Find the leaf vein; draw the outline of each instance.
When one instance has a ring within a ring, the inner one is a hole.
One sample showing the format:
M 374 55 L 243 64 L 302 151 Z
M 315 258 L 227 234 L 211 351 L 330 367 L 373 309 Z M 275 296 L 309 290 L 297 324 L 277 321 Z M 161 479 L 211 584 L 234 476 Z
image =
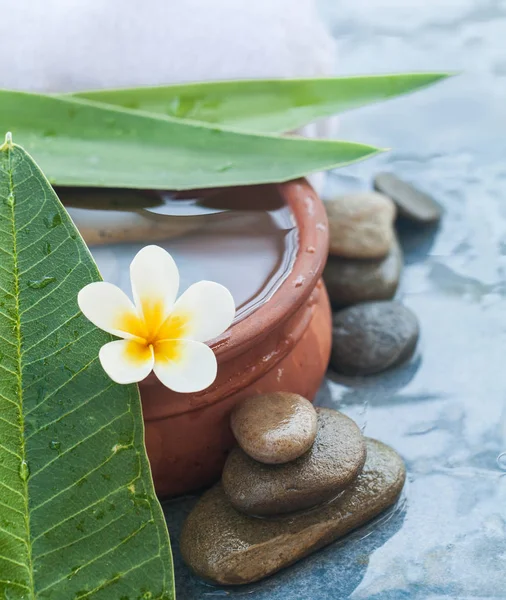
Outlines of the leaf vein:
M 73 340 L 64 346 L 47 355 L 33 360 L 27 363 L 24 363 L 25 368 L 26 367 L 38 362 L 46 360 L 68 348 L 75 344 L 91 333 L 93 333 L 96 331 L 94 329 L 90 329 L 85 333 L 77 339 Z M 74 378 L 72 377 L 67 381 L 70 381 Z M 95 360 L 99 357 L 97 356 L 94 360 Z M 80 371 L 75 374 L 80 372 Z
M 25 276 L 34 268 L 38 266 L 46 260 L 50 258 L 52 254 L 53 254 L 58 251 L 59 248 L 63 245 L 69 240 L 71 239 L 70 236 L 66 236 L 62 241 L 62 242 L 55 247 L 51 252 L 35 263 L 31 263 L 30 267 L 29 267 L 20 273 L 20 276 Z
M 36 512 L 42 508 L 46 505 L 54 501 L 55 499 L 74 487 L 107 464 L 116 456 L 116 452 L 114 452 L 106 458 L 107 459 L 83 475 L 78 479 L 70 485 L 60 490 L 52 496 L 36 506 L 32 507 L 32 513 Z
M 110 421 L 94 431 L 89 435 L 82 439 L 48 462 L 42 467 L 31 475 L 32 481 L 36 477 L 52 464 L 57 461 L 70 452 L 75 450 L 84 443 L 88 441 L 105 429 L 106 429 L 115 422 L 131 412 L 129 409 L 111 419 Z
M 81 600 L 103 589 L 109 585 L 109 584 L 113 583 L 119 579 L 124 578 L 128 574 L 136 570 L 157 559 L 161 558 L 161 554 L 157 554 L 147 559 L 125 571 L 119 574 L 118 578 L 111 579 L 104 582 L 92 590 L 81 595 L 77 596 L 76 600 Z
M 152 520 L 142 523 L 142 525 L 132 532 L 118 544 L 110 548 L 106 551 L 98 555 L 94 556 L 94 558 L 90 560 L 86 563 L 78 567 L 72 574 L 74 576 L 79 572 L 86 568 L 90 566 L 98 560 L 111 553 L 115 551 L 123 545 L 127 543 L 147 527 L 148 525 L 153 524 Z M 65 575 L 42 589 L 38 592 L 41 594 L 49 589 L 53 588 L 61 582 L 67 579 L 67 575 Z
M 59 527 L 68 521 L 73 519 L 83 513 L 106 500 L 111 496 L 121 491 L 122 491 L 130 485 L 134 484 L 140 476 L 140 471 L 134 479 L 129 482 L 125 485 L 120 486 L 116 488 L 101 498 L 69 516 L 44 531 L 40 534 L 33 538 L 32 543 L 34 543 L 43 536 L 47 535 L 51 531 Z
M 17 540 L 22 542 L 25 545 L 27 545 L 27 541 L 23 538 L 22 538 L 7 530 L 1 527 L 0 528 L 0 532 L 4 532 L 3 533 L 8 535 Z
M 69 543 L 52 549 L 37 556 L 35 561 L 40 561 L 44 558 L 56 552 L 59 552 L 68 548 L 74 545 L 82 542 L 89 538 L 94 536 L 125 517 L 130 515 L 132 511 L 130 511 L 120 515 L 120 516 L 113 519 L 107 523 L 103 526 L 93 531 L 86 535 L 79 537 L 73 541 Z
M 22 493 L 17 490 L 16 490 L 13 488 L 12 488 L 4 482 L 0 480 L 0 485 L 7 489 L 11 492 L 16 494 L 22 497 L 22 498 L 24 497 Z
M 29 347 L 23 350 L 23 355 L 24 355 L 32 351 L 40 344 L 49 338 L 56 333 L 63 327 L 64 327 L 77 317 L 81 315 L 80 311 L 70 317 L 63 323 L 59 325 L 59 326 L 44 337 L 39 339 L 36 343 Z M 72 343 L 74 343 L 79 340 L 73 340 Z M 61 349 L 63 349 L 67 346 L 65 346 Z
M 1 444 L 0 445 L 0 449 L 10 454 L 19 460 L 23 460 L 21 456 L 20 456 L 16 453 L 10 449 Z
M 0 500 L 0 505 L 5 507 L 18 514 L 24 517 L 24 514 L 20 511 L 17 509 L 6 504 L 1 501 Z
M 42 401 L 33 408 L 25 413 L 25 418 L 31 414 L 36 411 L 40 408 L 49 400 L 53 397 L 60 391 L 65 388 L 68 384 L 80 374 L 90 367 L 94 362 L 98 360 L 98 356 L 97 356 L 70 377 L 59 387 L 55 389 L 52 393 L 45 397 L 43 401 Z M 40 382 L 38 379 L 33 385 Z
M 36 435 L 43 431 L 48 427 L 57 423 L 78 410 L 110 389 L 110 388 L 116 384 L 113 382 L 105 388 L 104 388 L 75 407 L 70 411 L 60 416 L 52 421 L 46 423 L 39 429 L 35 431 L 27 437 L 27 441 Z
M 8 557 L 6 557 L 2 555 L 0 555 L 0 560 L 5 560 L 3 561 L 9 562 L 23 568 L 28 571 L 29 571 L 28 566 L 15 560 Z

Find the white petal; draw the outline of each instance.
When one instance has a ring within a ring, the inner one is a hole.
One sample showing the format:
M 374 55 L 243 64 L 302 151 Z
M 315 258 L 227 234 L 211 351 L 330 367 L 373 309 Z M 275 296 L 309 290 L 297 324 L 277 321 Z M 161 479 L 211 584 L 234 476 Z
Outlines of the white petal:
M 235 315 L 235 302 L 229 290 L 218 283 L 207 281 L 201 281 L 189 287 L 177 301 L 170 317 L 181 315 L 186 322 L 183 338 L 204 342 L 211 340 L 221 334 L 231 325 Z
M 210 386 L 215 380 L 217 372 L 217 362 L 213 351 L 204 343 L 188 340 L 175 340 L 157 344 L 155 350 L 155 362 L 153 370 L 161 382 L 168 388 L 180 393 L 191 393 L 200 391 Z M 165 352 L 165 345 L 169 346 Z
M 137 313 L 133 304 L 126 294 L 116 286 L 110 283 L 104 282 L 95 282 L 85 286 L 78 294 L 78 303 L 79 307 L 88 320 L 101 329 L 116 336 L 130 339 L 134 337 L 137 332 L 133 331 L 133 327 L 128 327 L 137 320 Z
M 146 378 L 153 369 L 154 361 L 153 348 L 150 346 L 141 345 L 134 341 L 124 340 L 118 340 L 106 344 L 100 349 L 99 356 L 102 367 L 113 381 L 120 384 L 127 384 L 141 381 Z
M 163 312 L 165 316 L 169 313 L 176 299 L 179 287 L 179 274 L 178 269 L 171 255 L 160 246 L 150 245 L 140 250 L 134 258 L 130 266 L 130 273 L 133 299 L 140 312 L 144 303 L 150 305 L 163 303 Z

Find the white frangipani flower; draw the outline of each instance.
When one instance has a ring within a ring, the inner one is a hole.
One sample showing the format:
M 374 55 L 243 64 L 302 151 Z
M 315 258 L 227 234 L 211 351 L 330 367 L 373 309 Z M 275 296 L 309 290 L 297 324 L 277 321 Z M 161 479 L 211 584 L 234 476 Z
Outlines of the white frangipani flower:
M 131 263 L 130 274 L 134 303 L 115 285 L 104 282 L 95 282 L 86 286 L 79 292 L 78 303 L 82 312 L 94 325 L 122 339 L 105 344 L 101 349 L 99 355 L 102 366 L 113 381 L 122 384 L 138 382 L 146 378 L 152 370 L 165 386 L 177 392 L 188 393 L 200 391 L 211 385 L 215 379 L 217 371 L 217 363 L 214 353 L 204 342 L 212 339 L 224 332 L 232 323 L 235 313 L 235 305 L 231 293 L 222 285 L 208 281 L 201 281 L 190 286 L 176 302 L 179 285 L 179 273 L 176 265 L 170 254 L 158 246 L 151 245 L 140 250 Z

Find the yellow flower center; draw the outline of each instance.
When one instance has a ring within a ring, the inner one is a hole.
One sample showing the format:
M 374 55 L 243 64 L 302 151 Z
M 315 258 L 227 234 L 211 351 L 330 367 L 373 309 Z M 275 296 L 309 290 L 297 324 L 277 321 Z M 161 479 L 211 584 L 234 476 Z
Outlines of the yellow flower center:
M 126 345 L 126 357 L 135 363 L 144 362 L 150 359 L 152 349 L 157 361 L 172 361 L 180 359 L 179 340 L 183 338 L 188 328 L 189 318 L 182 314 L 172 313 L 167 316 L 164 311 L 164 305 L 162 301 L 142 301 L 142 316 L 130 312 L 119 315 L 115 327 L 136 337 Z

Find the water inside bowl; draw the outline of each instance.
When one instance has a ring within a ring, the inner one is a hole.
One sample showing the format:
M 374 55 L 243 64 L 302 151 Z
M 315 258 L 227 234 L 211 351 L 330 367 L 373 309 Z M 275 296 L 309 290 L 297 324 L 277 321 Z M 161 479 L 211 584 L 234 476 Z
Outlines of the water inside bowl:
M 179 193 L 151 191 L 61 188 L 57 192 L 87 243 L 104 279 L 117 285 L 130 295 L 129 265 L 135 254 L 145 245 L 157 244 L 171 253 L 180 270 L 180 292 L 196 281 L 204 279 L 215 281 L 227 287 L 234 297 L 238 309 L 236 318 L 241 319 L 270 298 L 291 271 L 298 246 L 296 225 L 291 212 L 274 186 L 254 186 L 214 191 Z

